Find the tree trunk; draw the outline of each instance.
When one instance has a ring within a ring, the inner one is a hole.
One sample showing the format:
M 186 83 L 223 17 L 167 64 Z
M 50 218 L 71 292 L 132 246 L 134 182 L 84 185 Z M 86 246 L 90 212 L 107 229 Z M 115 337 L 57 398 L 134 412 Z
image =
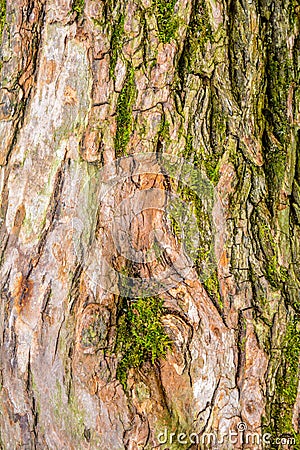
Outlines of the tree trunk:
M 95 449 L 212 448 L 205 439 L 219 439 L 214 448 L 284 448 L 282 438 L 295 442 L 290 448 L 299 448 L 300 390 L 297 383 L 300 346 L 300 274 L 299 41 L 300 6 L 296 0 L 73 0 L 1 0 L 0 29 L 2 33 L 0 153 L 1 299 L 1 386 L 0 445 L 4 449 Z M 256 432 L 261 440 L 250 441 Z

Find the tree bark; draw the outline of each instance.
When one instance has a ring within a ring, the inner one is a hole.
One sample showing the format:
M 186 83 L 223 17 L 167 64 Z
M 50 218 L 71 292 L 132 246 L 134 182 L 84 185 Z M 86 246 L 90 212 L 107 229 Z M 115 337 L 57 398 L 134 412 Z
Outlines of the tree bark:
M 298 386 L 300 341 L 300 310 L 299 291 L 300 269 L 299 48 L 300 4 L 295 0 L 98 0 L 1 0 L 0 23 L 2 34 L 0 153 L 1 298 L 0 331 L 1 341 L 0 442 L 3 449 L 96 449 L 209 448 L 203 440 L 208 432 L 220 438 L 213 448 L 285 448 L 276 438 L 293 438 L 295 450 L 299 447 L 300 390 Z M 241 442 L 246 433 L 271 434 L 268 442 Z M 237 441 L 228 439 L 230 430 L 237 431 Z M 167 443 L 159 436 L 167 430 Z

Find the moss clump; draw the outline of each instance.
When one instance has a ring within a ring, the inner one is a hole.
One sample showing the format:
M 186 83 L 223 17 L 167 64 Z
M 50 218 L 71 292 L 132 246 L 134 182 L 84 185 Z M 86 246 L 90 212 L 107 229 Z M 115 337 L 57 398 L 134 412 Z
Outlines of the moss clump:
M 127 73 L 126 79 L 123 87 L 119 95 L 117 106 L 117 126 L 115 142 L 115 148 L 116 156 L 119 157 L 126 154 L 126 148 L 129 141 L 132 130 L 132 107 L 135 97 L 134 71 L 131 66 Z
M 171 343 L 163 328 L 161 321 L 163 313 L 163 301 L 156 297 L 148 297 L 135 300 L 124 298 L 117 324 L 116 352 L 121 358 L 117 370 L 117 377 L 125 389 L 127 384 L 127 373 L 130 368 L 140 368 L 144 362 L 149 361 L 153 364 L 160 357 L 165 356 L 167 351 L 170 347 Z
M 6 0 L 0 0 L 0 40 L 2 40 L 2 35 L 6 20 Z
M 176 0 L 155 0 L 155 6 L 158 28 L 159 39 L 163 43 L 168 43 L 175 37 L 175 33 L 178 26 L 178 22 L 176 18 L 174 18 L 174 7 L 176 3 Z
M 300 449 L 300 435 L 295 432 L 292 421 L 293 415 L 293 407 L 296 401 L 299 378 L 300 335 L 299 322 L 300 317 L 297 314 L 288 324 L 283 344 L 282 358 L 283 362 L 278 371 L 276 377 L 276 399 L 271 406 L 271 412 L 272 424 L 268 427 L 270 432 L 279 437 L 292 437 L 296 440 L 294 448 Z M 278 448 L 277 445 L 271 448 Z
M 83 13 L 85 4 L 85 0 L 74 0 L 72 4 L 72 12 L 76 12 L 80 17 Z
M 118 57 L 119 54 L 122 48 L 123 42 L 122 38 L 124 33 L 124 16 L 122 13 L 118 18 L 118 19 L 114 26 L 112 33 L 110 44 L 111 51 L 110 62 L 110 70 L 109 68 L 110 78 L 111 78 L 115 80 L 115 69 Z

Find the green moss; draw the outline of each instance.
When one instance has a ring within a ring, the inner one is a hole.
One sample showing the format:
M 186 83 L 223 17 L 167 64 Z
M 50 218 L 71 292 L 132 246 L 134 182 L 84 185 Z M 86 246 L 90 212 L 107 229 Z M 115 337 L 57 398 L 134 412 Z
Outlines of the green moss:
M 246 333 L 247 325 L 246 319 L 243 316 L 241 312 L 240 312 L 239 316 L 238 331 L 238 339 L 237 343 L 238 345 L 239 353 L 242 354 L 245 352 L 246 343 L 247 339 Z
M 117 377 L 126 389 L 128 370 L 132 368 L 140 368 L 145 361 L 149 361 L 153 364 L 159 358 L 165 356 L 167 351 L 170 347 L 171 343 L 163 328 L 161 321 L 163 313 L 163 301 L 156 297 L 148 297 L 135 300 L 124 298 L 122 300 L 121 310 L 118 318 L 117 325 L 116 352 L 120 358 L 117 370 Z
M 266 262 L 265 267 L 265 273 L 266 277 L 271 284 L 275 287 L 276 287 L 278 283 L 277 268 L 277 257 L 274 255 L 270 260 Z
M 219 281 L 217 273 L 217 270 L 214 270 L 210 277 L 204 280 L 204 285 L 207 292 L 210 297 L 217 301 L 218 304 L 221 309 L 223 308 L 223 305 L 220 293 L 220 288 Z
M 267 74 L 268 72 L 268 102 L 269 104 L 268 117 L 272 124 L 274 132 L 279 142 L 284 143 L 286 138 L 286 134 L 289 130 L 289 122 L 287 116 L 287 100 L 290 84 L 293 79 L 293 62 L 287 53 L 283 60 L 281 55 L 274 53 L 273 48 L 270 48 L 268 55 Z
M 121 51 L 123 45 L 124 23 L 124 16 L 122 13 L 118 18 L 117 22 L 114 25 L 114 27 L 112 33 L 110 44 L 111 53 L 110 60 L 110 67 L 109 74 L 110 72 L 110 77 L 115 80 L 115 69 L 117 62 L 118 57 Z
M 168 143 L 170 140 L 170 134 L 169 129 L 170 125 L 168 121 L 165 120 L 165 117 L 163 117 L 163 118 L 160 125 L 159 134 L 159 138 L 163 140 L 164 142 Z
M 185 148 L 182 154 L 184 156 L 182 157 L 189 158 L 193 153 L 193 135 L 189 132 L 188 131 L 186 138 L 186 143 Z
M 83 13 L 85 4 L 85 0 L 74 0 L 72 4 L 72 12 L 77 12 L 78 16 L 81 16 Z
M 265 266 L 265 275 L 268 280 L 273 287 L 277 288 L 284 283 L 288 281 L 289 277 L 288 271 L 286 268 L 279 265 L 278 260 L 276 255 L 273 255 L 270 259 L 266 261 Z
M 192 160 L 196 166 L 200 168 L 203 167 L 205 168 L 206 174 L 210 181 L 216 186 L 218 182 L 220 177 L 219 168 L 220 170 L 220 155 L 210 154 L 205 153 L 203 148 L 196 150 L 193 146 L 193 137 L 191 133 L 188 133 L 186 137 L 186 145 L 184 151 L 182 152 L 182 156 Z
M 197 153 L 193 150 L 192 141 L 192 137 L 189 132 L 186 138 L 187 144 L 182 154 L 189 162 L 183 169 L 181 175 L 184 182 L 180 180 L 178 182 L 176 196 L 169 205 L 167 211 L 167 216 L 171 230 L 183 247 L 186 254 L 191 260 L 195 267 L 202 282 L 209 277 L 215 265 L 216 267 L 213 246 L 214 234 L 213 230 L 212 211 L 214 200 L 214 193 L 213 186 L 203 174 L 203 161 L 199 159 Z M 205 202 L 201 200 L 205 198 Z
M 129 141 L 132 130 L 132 107 L 135 97 L 134 71 L 132 67 L 130 67 L 127 72 L 126 80 L 122 89 L 119 95 L 117 105 L 117 126 L 115 142 L 115 148 L 116 156 L 119 157 L 126 154 L 126 148 Z
M 197 152 L 195 150 L 193 146 L 193 134 L 192 134 L 189 129 L 186 136 L 185 135 L 185 139 L 186 141 L 185 146 L 181 153 L 184 158 L 190 160 L 194 162 L 197 167 L 201 167 L 201 163 L 198 158 L 197 156 Z
M 282 436 L 295 438 L 296 443 L 293 448 L 300 449 L 300 435 L 295 432 L 292 421 L 293 417 L 293 407 L 296 401 L 299 379 L 300 336 L 300 326 L 299 316 L 295 316 L 288 324 L 283 344 L 282 357 L 282 363 L 276 375 L 276 391 L 275 400 L 271 406 L 271 423 L 267 430 L 278 437 Z M 279 448 L 277 445 L 270 448 Z
M 178 26 L 178 22 L 174 15 L 174 7 L 177 0 L 155 0 L 154 4 L 155 4 L 156 15 L 157 19 L 158 29 L 159 38 L 162 43 L 169 43 L 175 36 L 176 31 Z
M 99 19 L 95 18 L 91 18 L 91 19 L 93 23 L 96 27 L 102 27 L 103 25 L 103 21 Z
M 194 4 L 191 16 L 191 19 L 188 27 L 185 47 L 179 62 L 179 76 L 182 81 L 186 73 L 198 73 L 202 66 L 201 61 L 203 57 L 203 53 L 205 50 L 207 42 L 212 41 L 213 39 L 213 34 L 208 11 L 205 0 L 200 0 Z
M 189 25 L 189 38 L 190 50 L 194 51 L 197 49 L 203 50 L 204 47 L 207 42 L 212 39 L 212 29 L 210 24 L 210 20 L 205 0 L 201 0 L 198 5 L 197 9 L 194 10 L 193 14 L 192 19 Z
M 180 186 L 179 191 L 178 189 L 179 198 L 174 198 L 167 210 L 167 216 L 169 220 L 172 232 L 176 237 L 179 243 L 183 246 L 186 253 L 196 265 L 207 258 L 209 251 L 203 235 L 199 231 L 203 229 L 203 225 L 207 217 L 202 209 L 202 205 L 196 194 L 186 187 Z
M 202 274 L 203 268 L 207 263 L 210 257 L 211 249 L 211 240 L 210 238 L 212 229 L 211 212 L 206 210 L 206 208 L 198 194 L 194 188 L 189 186 L 179 184 L 178 193 L 184 202 L 188 202 L 189 206 L 189 212 L 191 215 L 188 222 L 188 226 L 184 228 L 184 242 L 187 252 L 194 262 L 199 275 Z M 195 247 L 194 237 L 197 236 L 197 246 Z M 187 221 L 182 217 L 181 223 L 185 223 Z M 187 214 L 186 206 L 182 214 Z M 195 219 L 196 231 L 194 227 L 193 219 Z M 196 186 L 198 180 L 194 180 Z
M 0 42 L 2 39 L 2 35 L 6 20 L 6 0 L 0 0 Z
M 206 173 L 211 182 L 215 185 L 217 185 L 220 178 L 220 171 L 219 173 L 220 165 L 220 160 L 219 160 L 213 156 L 210 156 L 206 159 L 204 159 L 204 165 L 206 169 Z
M 270 194 L 269 203 L 271 203 L 277 199 L 279 191 L 280 191 L 282 182 L 284 178 L 286 169 L 286 164 L 287 156 L 286 151 L 273 145 L 273 144 L 268 141 L 266 147 L 266 155 L 267 175 L 268 173 L 267 181 L 269 189 Z
M 260 243 L 261 241 L 266 257 L 271 256 L 273 255 L 275 250 L 276 250 L 276 244 L 274 240 L 274 238 L 271 232 L 271 227 L 270 225 L 271 219 L 269 216 L 265 217 L 264 212 L 263 210 L 258 210 L 256 217 L 256 222 L 258 229 L 258 239 Z
M 264 151 L 267 171 L 267 181 L 270 194 L 269 195 L 269 204 L 276 203 L 285 177 L 287 158 L 287 151 L 291 144 L 291 124 L 288 112 L 288 98 L 291 86 L 297 81 L 298 76 L 295 70 L 295 64 L 290 55 L 290 51 L 287 45 L 286 37 L 281 27 L 273 27 L 271 21 L 266 33 L 266 54 L 267 58 L 266 69 L 266 103 L 263 111 L 267 125 L 263 138 Z M 293 6 L 289 11 L 290 19 L 292 23 L 296 15 Z M 280 18 L 280 9 L 277 13 Z M 282 8 L 282 13 L 287 11 Z
M 265 215 L 264 209 L 262 207 L 261 211 L 259 208 L 253 225 L 256 228 L 257 240 L 260 244 L 261 248 L 263 252 L 264 262 L 264 273 L 266 278 L 274 288 L 278 288 L 282 286 L 282 283 L 288 281 L 288 270 L 284 267 L 279 265 L 278 258 L 278 249 L 271 230 L 271 218 Z
M 177 239 L 180 243 L 182 239 L 183 226 L 182 228 L 181 221 L 181 216 L 179 221 L 177 217 L 176 217 L 173 211 L 172 211 L 171 215 L 169 212 L 168 217 L 168 218 L 170 221 L 171 229 L 174 236 L 176 236 Z

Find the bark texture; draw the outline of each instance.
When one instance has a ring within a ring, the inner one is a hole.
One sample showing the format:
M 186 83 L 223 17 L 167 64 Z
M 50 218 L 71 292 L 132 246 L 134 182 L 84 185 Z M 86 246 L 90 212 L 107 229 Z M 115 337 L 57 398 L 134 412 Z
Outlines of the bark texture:
M 300 345 L 300 157 L 299 28 L 300 4 L 295 0 L 76 0 L 1 0 L 0 28 L 2 36 L 0 151 L 1 301 L 0 319 L 1 361 L 0 421 L 2 449 L 98 449 L 208 448 L 201 444 L 159 444 L 158 434 L 166 429 L 176 433 L 226 433 L 242 421 L 250 432 L 268 431 L 274 436 L 294 436 L 294 448 L 299 448 L 300 391 L 298 387 L 298 368 Z M 191 208 L 199 230 L 200 245 L 190 272 L 164 292 L 135 300 L 135 310 L 121 281 L 146 279 L 165 272 L 172 281 L 176 273 L 166 271 L 173 266 L 181 231 L 165 217 L 165 193 L 171 189 Z M 202 201 L 163 171 L 159 158 L 160 153 L 190 160 L 196 169 L 205 172 L 216 192 L 212 206 L 209 188 Z M 146 259 L 157 227 L 162 229 L 170 252 L 150 261 Z M 139 214 L 143 191 L 157 188 L 156 210 L 149 208 Z M 152 173 L 141 173 L 136 170 L 142 151 L 154 155 Z M 110 171 L 118 173 L 120 180 L 99 203 L 99 194 Z M 122 205 L 129 200 L 134 219 L 130 226 L 130 240 L 126 242 L 127 219 Z M 224 443 L 214 448 L 262 448 L 263 444 Z M 206 277 L 202 277 L 208 257 L 215 262 Z M 131 155 L 116 167 L 112 161 L 125 155 Z M 282 448 L 275 441 L 264 448 Z M 134 247 L 139 259 L 128 257 Z

